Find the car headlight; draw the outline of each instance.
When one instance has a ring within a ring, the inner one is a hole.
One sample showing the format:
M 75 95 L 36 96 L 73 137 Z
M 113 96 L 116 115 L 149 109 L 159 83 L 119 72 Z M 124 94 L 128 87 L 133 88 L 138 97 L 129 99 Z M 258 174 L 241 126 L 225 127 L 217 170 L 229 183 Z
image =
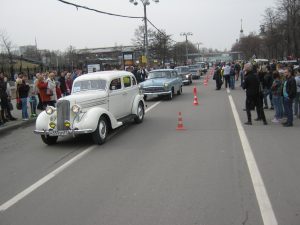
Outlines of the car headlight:
M 168 87 L 170 85 L 168 83 L 164 83 L 164 87 Z
M 189 78 L 189 75 L 186 75 L 186 78 Z
M 57 125 L 53 122 L 50 122 L 49 124 L 50 128 L 54 129 L 56 126 Z
M 65 127 L 69 128 L 71 125 L 70 121 L 66 120 L 64 123 Z
M 54 113 L 55 109 L 55 108 L 51 106 L 47 106 L 45 111 L 47 111 L 45 112 L 49 115 L 52 115 Z
M 71 109 L 72 109 L 72 112 L 77 113 L 79 113 L 81 109 L 81 107 L 80 106 L 75 104 L 76 105 L 73 105 Z

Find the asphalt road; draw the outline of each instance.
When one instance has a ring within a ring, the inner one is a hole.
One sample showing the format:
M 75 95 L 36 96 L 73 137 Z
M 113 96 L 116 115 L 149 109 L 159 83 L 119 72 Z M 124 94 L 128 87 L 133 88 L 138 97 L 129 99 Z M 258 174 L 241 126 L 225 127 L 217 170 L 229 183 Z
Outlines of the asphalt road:
M 0 225 L 167 225 L 268 225 L 263 215 L 267 215 L 264 209 L 260 207 L 260 199 L 256 192 L 257 183 L 253 181 L 244 152 L 244 141 L 240 139 L 239 133 L 228 96 L 232 96 L 241 122 L 246 121 L 246 115 L 243 111 L 245 96 L 244 92 L 238 88 L 228 93 L 224 88 L 220 91 L 214 91 L 214 84 L 211 79 L 206 88 L 201 81 L 195 81 L 198 90 L 199 106 L 193 106 L 193 86 L 184 86 L 183 95 L 174 97 L 172 101 L 163 100 L 148 112 L 143 123 L 138 125 L 129 124 L 114 132 L 103 146 L 95 146 L 88 136 L 60 139 L 56 146 L 47 146 L 42 143 L 39 137 L 33 134 L 34 125 L 29 124 L 24 127 L 1 134 L 0 141 L 0 209 L 5 203 L 45 177 L 49 179 L 31 190 L 8 208 L 0 212 Z M 299 119 L 292 128 L 285 128 L 278 124 L 264 125 L 258 122 L 244 129 L 254 156 L 277 223 L 281 225 L 300 225 L 300 165 L 299 130 L 300 124 Z M 178 112 L 182 112 L 185 131 L 176 131 Z M 53 175 L 52 172 L 78 155 L 79 159 Z M 161 100 L 153 99 L 147 102 L 148 108 Z M 267 110 L 266 115 L 270 122 L 274 112 Z

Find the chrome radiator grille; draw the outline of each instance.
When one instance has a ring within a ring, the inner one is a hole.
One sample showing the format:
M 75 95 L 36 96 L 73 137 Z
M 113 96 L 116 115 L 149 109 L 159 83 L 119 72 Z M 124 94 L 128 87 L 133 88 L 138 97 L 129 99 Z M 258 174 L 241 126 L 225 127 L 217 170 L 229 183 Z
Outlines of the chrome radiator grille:
M 59 100 L 57 104 L 57 130 L 67 130 L 68 128 L 64 126 L 64 122 L 67 120 L 70 121 L 70 102 L 67 100 Z
M 146 92 L 151 92 L 149 93 L 153 92 L 152 93 L 160 92 L 164 92 L 165 91 L 164 87 L 147 87 L 143 88 L 143 91 Z

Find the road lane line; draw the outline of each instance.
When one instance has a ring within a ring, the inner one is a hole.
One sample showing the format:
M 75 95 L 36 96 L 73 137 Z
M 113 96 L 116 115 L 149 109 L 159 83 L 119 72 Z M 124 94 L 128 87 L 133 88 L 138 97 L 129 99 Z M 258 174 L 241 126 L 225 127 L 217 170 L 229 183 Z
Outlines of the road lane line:
M 6 202 L 1 205 L 0 206 L 0 212 L 3 212 L 14 205 L 21 200 L 34 191 L 53 178 L 59 174 L 71 165 L 89 153 L 97 147 L 96 145 L 93 145 L 77 155 L 62 165 L 58 168 L 42 178 L 18 194 Z M 160 101 L 159 101 L 144 111 L 148 112 L 162 102 Z
M 145 110 L 145 113 L 149 112 L 151 110 L 157 106 L 157 105 L 161 103 L 161 101 L 159 101 L 157 102 Z
M 56 176 L 67 168 L 74 163 L 96 148 L 96 146 L 91 146 L 65 163 L 61 166 L 55 170 L 39 180 L 35 183 L 9 200 L 0 206 L 0 212 L 2 212 L 6 210 L 28 195 L 47 182 Z
M 262 178 L 258 167 L 252 150 L 246 134 L 237 111 L 235 104 L 231 95 L 228 95 L 231 107 L 234 117 L 237 128 L 240 138 L 243 149 L 247 163 L 254 188 L 256 196 L 262 217 L 264 225 L 278 225 L 269 197 Z

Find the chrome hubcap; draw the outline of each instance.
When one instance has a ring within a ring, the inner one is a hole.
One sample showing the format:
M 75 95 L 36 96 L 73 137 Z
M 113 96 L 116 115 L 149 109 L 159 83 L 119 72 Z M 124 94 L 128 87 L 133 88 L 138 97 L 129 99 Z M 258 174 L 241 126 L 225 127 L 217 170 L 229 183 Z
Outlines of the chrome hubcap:
M 99 128 L 99 133 L 101 138 L 104 139 L 106 136 L 106 125 L 104 121 L 100 121 Z
M 140 104 L 138 108 L 138 113 L 139 119 L 142 119 L 143 117 L 143 113 L 144 115 L 143 110 L 143 108 Z

